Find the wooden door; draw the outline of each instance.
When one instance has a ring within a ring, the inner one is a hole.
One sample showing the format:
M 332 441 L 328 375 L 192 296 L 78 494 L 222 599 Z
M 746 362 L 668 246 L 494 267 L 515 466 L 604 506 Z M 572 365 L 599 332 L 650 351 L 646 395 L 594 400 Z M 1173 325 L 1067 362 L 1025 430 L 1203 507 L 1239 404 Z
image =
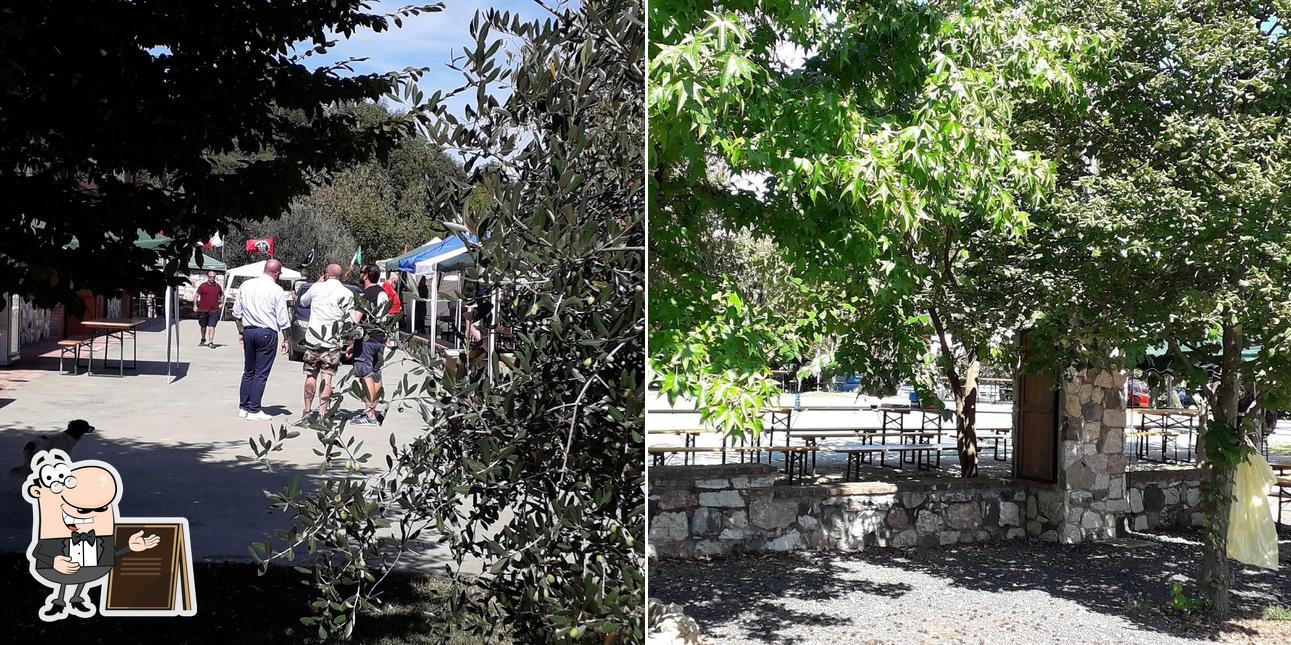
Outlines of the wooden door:
M 1017 417 L 1015 461 L 1016 476 L 1022 479 L 1046 482 L 1056 482 L 1058 455 L 1058 394 L 1053 388 L 1052 378 L 1042 374 L 1024 374 L 1020 377 L 1017 395 Z

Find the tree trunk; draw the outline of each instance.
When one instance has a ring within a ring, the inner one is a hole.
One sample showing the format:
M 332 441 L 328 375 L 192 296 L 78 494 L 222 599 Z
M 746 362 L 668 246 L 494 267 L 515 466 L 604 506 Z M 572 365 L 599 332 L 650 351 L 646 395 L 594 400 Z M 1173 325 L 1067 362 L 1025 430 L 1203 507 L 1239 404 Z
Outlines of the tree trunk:
M 1234 470 L 1226 467 L 1224 460 L 1212 460 L 1205 465 L 1210 478 L 1208 486 L 1213 492 L 1202 496 L 1202 509 L 1207 525 L 1207 535 L 1203 542 L 1203 557 L 1201 571 L 1201 591 L 1211 601 L 1215 618 L 1227 619 L 1230 612 L 1230 599 L 1229 590 L 1232 584 L 1232 570 L 1227 555 L 1227 536 L 1234 481 Z M 1213 432 L 1230 432 L 1232 428 L 1221 426 L 1214 427 Z
M 961 466 L 961 477 L 968 478 L 975 477 L 978 469 L 978 451 L 975 427 L 976 423 L 976 408 L 978 395 L 977 378 L 981 363 L 974 359 L 969 365 L 960 387 L 955 389 L 957 449 Z
M 1230 612 L 1230 590 L 1233 580 L 1232 569 L 1227 556 L 1227 537 L 1236 462 L 1228 455 L 1210 454 L 1205 465 L 1209 478 L 1203 489 L 1202 506 L 1205 522 L 1200 583 L 1202 593 L 1210 601 L 1214 616 L 1221 620 L 1227 619 Z M 1223 354 L 1220 365 L 1220 377 L 1211 406 L 1213 421 L 1205 435 L 1204 446 L 1208 452 L 1221 446 L 1238 445 L 1239 456 L 1243 453 L 1245 444 L 1242 438 L 1238 414 L 1239 385 L 1238 378 L 1242 344 L 1241 333 L 1226 323 L 1223 329 Z

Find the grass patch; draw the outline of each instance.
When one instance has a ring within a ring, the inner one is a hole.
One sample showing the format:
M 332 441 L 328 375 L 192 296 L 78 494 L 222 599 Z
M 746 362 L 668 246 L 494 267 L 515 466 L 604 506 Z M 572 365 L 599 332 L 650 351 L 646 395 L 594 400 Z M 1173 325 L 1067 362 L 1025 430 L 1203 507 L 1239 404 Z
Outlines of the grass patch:
M 1271 605 L 1264 608 L 1260 616 L 1262 620 L 1283 621 L 1291 621 L 1291 607 L 1280 605 Z
M 29 575 L 26 554 L 4 553 L 0 555 L 0 579 L 6 581 L 4 595 L 11 600 L 0 604 L 0 620 L 25 642 L 102 643 L 133 642 L 214 642 L 239 644 L 264 643 L 284 644 L 317 640 L 316 629 L 301 625 L 299 618 L 307 614 L 309 601 L 313 600 L 312 589 L 301 583 L 302 575 L 283 567 L 273 567 L 263 576 L 259 576 L 256 565 L 247 563 L 194 563 L 197 615 L 189 618 L 79 618 L 71 616 L 55 623 L 45 623 L 37 616 L 50 590 Z M 442 642 L 446 635 L 451 643 L 482 643 L 480 639 L 453 632 L 432 613 L 446 602 L 450 581 L 442 576 L 395 573 L 383 583 L 383 605 L 378 613 L 359 615 L 354 642 L 387 645 Z

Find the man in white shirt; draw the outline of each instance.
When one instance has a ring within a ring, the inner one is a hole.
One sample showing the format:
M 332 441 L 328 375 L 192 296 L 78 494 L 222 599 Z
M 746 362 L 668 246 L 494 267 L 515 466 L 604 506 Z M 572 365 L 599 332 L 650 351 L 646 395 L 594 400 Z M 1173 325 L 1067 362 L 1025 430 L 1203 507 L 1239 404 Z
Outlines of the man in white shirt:
M 303 424 L 317 420 L 317 414 L 313 412 L 313 402 L 320 377 L 322 382 L 319 398 L 321 412 L 327 398 L 332 395 L 332 381 L 340 363 L 341 348 L 345 340 L 345 332 L 353 325 L 354 293 L 341 282 L 342 267 L 338 264 L 328 264 L 319 281 L 310 287 L 300 298 L 299 306 L 310 308 L 308 328 L 303 344 L 306 348 L 303 355 L 305 376 Z
M 262 397 L 274 359 L 280 330 L 282 333 L 282 353 L 288 353 L 289 339 L 286 333 L 290 324 L 286 293 L 277 281 L 282 271 L 281 262 L 271 259 L 266 262 L 263 275 L 246 281 L 239 287 L 233 313 L 244 354 L 244 369 L 240 389 L 239 417 L 251 420 L 267 420 L 272 417 L 261 410 Z

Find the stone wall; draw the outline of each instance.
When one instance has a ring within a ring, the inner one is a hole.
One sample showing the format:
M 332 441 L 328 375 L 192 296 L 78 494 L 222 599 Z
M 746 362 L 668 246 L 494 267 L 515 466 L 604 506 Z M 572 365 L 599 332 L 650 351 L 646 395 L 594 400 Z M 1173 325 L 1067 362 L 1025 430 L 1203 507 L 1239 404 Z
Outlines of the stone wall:
M 1200 526 L 1203 518 L 1200 505 L 1201 488 L 1204 470 L 1192 468 L 1183 470 L 1137 471 L 1128 473 L 1126 478 L 1128 491 L 1129 513 L 1128 518 L 1129 528 L 1140 531 L 1164 527 Z
M 1026 497 L 1026 483 L 985 480 L 966 480 L 890 483 L 869 482 L 813 486 L 771 486 L 777 470 L 763 464 L 730 464 L 721 466 L 653 467 L 649 473 L 650 550 L 653 556 L 685 558 L 747 552 L 807 550 L 855 551 L 870 546 L 932 546 L 1025 537 L 1022 508 Z
M 1107 371 L 1086 370 L 1069 373 L 1060 396 L 1060 431 L 1058 477 L 1056 484 L 1031 486 L 1028 490 L 1026 531 L 1028 536 L 1068 544 L 1114 537 L 1117 529 L 1117 517 L 1129 511 L 1125 482 L 1125 458 L 1123 452 L 1126 417 L 1123 390 L 1126 375 Z

